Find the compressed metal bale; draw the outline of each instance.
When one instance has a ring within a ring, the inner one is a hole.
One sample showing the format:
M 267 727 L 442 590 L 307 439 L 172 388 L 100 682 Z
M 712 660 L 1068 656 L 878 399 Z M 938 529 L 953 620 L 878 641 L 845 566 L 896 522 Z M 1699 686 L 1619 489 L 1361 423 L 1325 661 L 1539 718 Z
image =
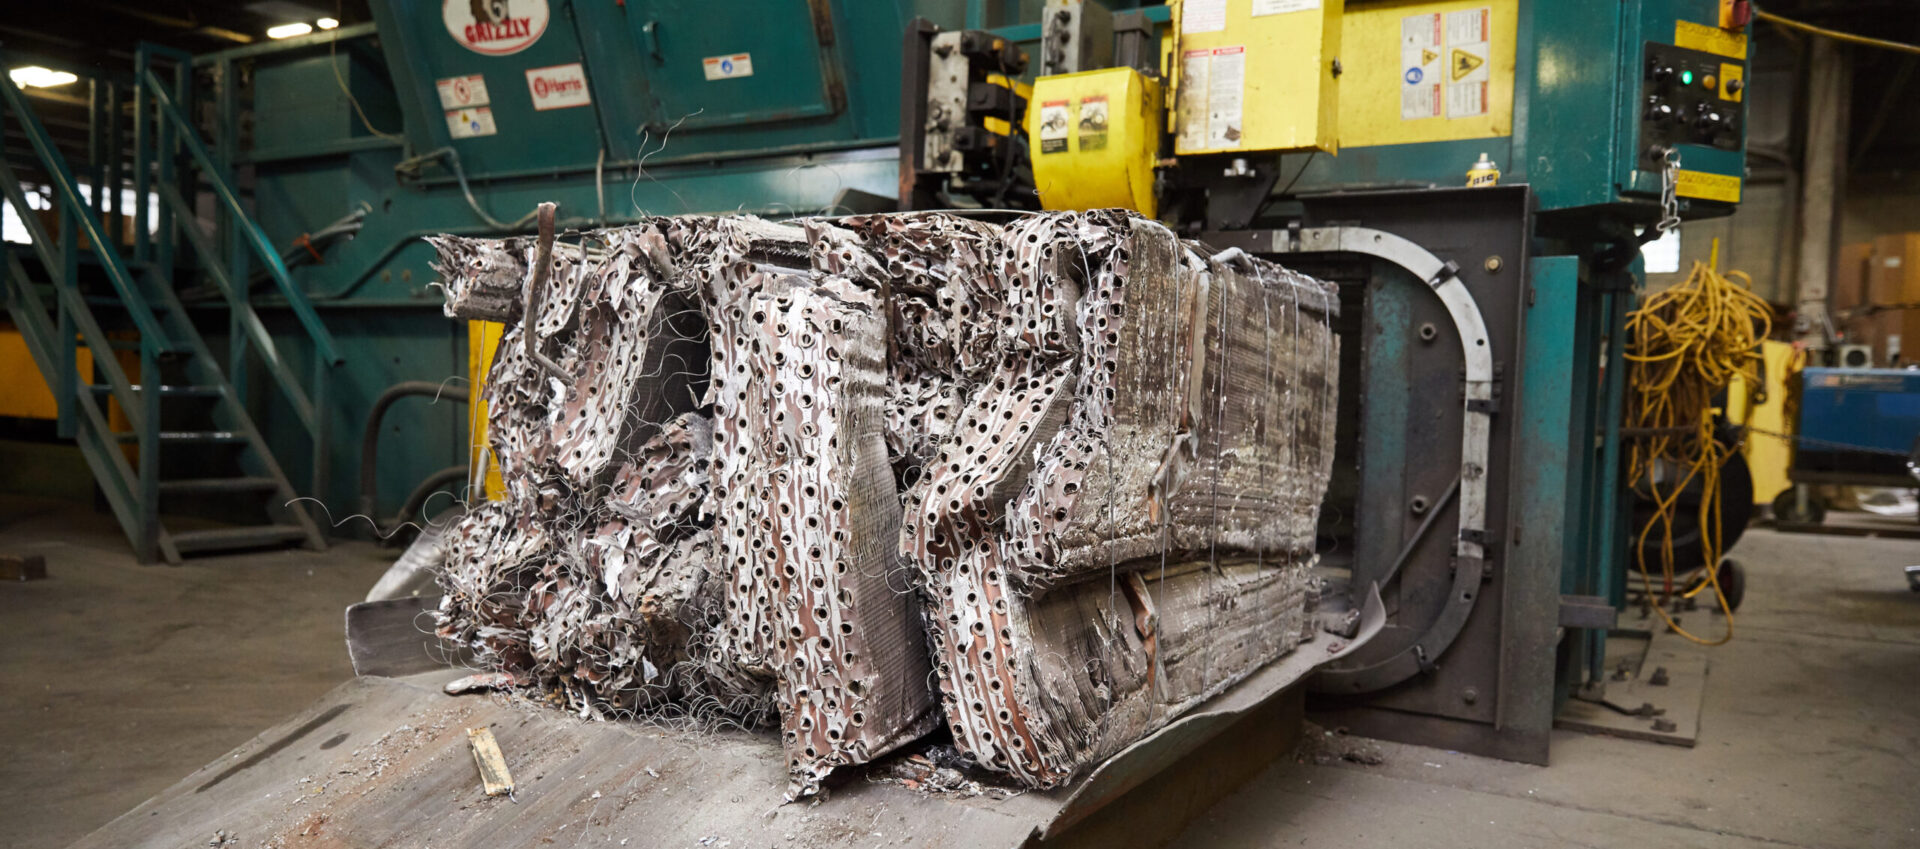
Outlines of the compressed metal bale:
M 1337 365 L 1337 342 L 1328 324 L 1330 286 L 1267 263 L 1243 259 L 1230 263 L 1202 257 L 1156 223 L 1136 219 L 1096 268 L 1081 304 L 1079 375 L 1067 424 L 1042 448 L 1028 485 L 1007 511 L 1010 569 L 1015 582 L 1034 591 L 1109 571 L 1118 563 L 1175 552 L 1224 550 L 1309 555 L 1331 460 L 1332 369 Z
M 937 722 L 920 616 L 895 544 L 900 529 L 900 503 L 884 440 L 884 329 L 873 300 L 848 289 L 797 287 L 779 295 L 755 295 L 744 309 L 761 342 L 750 351 L 745 403 L 722 409 L 736 423 L 728 442 L 753 458 L 740 485 L 750 509 L 747 536 L 754 580 L 731 583 L 729 603 L 764 605 L 761 616 L 772 628 L 765 647 L 780 693 L 783 738 L 791 781 L 789 798 L 812 793 L 834 768 L 867 761 L 927 732 Z
M 902 543 L 927 580 L 936 666 L 950 729 L 962 753 L 1029 784 L 1047 787 L 1070 779 L 1213 692 L 1291 650 L 1300 637 L 1315 514 L 1331 452 L 1331 418 L 1304 411 L 1331 410 L 1335 343 L 1329 328 L 1331 286 L 1238 256 L 1209 257 L 1152 221 L 1098 214 L 1006 231 L 1010 304 L 1023 292 L 1080 290 L 1072 339 L 1010 335 L 997 340 L 1011 374 L 1054 375 L 1054 381 L 993 388 L 970 401 Z M 1148 629 L 1129 637 L 1114 601 L 1157 569 L 1194 560 L 1168 580 L 1170 615 L 1147 617 Z M 1265 598 L 1261 613 L 1224 632 L 1185 613 L 1240 596 Z M 1168 678 L 1153 685 L 1159 647 L 1199 648 L 1200 663 L 1167 664 Z M 1196 601 L 1190 587 L 1203 580 L 1229 596 Z M 1247 639 L 1246 633 L 1263 622 L 1278 626 L 1276 639 Z M 1218 560 L 1250 554 L 1253 571 Z M 1043 261 L 1065 253 L 1077 261 L 1060 269 Z
M 780 712 L 794 794 L 810 793 L 833 768 L 870 759 L 924 731 L 932 720 L 928 665 L 958 748 L 983 764 L 1038 787 L 1065 781 L 1289 649 L 1302 637 L 1314 517 L 1331 458 L 1334 347 L 1331 286 L 1237 255 L 1215 256 L 1128 212 L 1023 215 L 1003 225 L 937 212 L 774 224 L 746 217 L 653 219 L 554 255 L 553 294 L 534 327 L 513 326 L 495 368 L 510 460 L 509 501 L 562 549 L 584 542 L 588 563 L 561 556 L 511 570 L 529 603 L 492 612 L 528 629 L 531 663 L 574 667 L 556 678 L 573 698 L 608 688 L 643 706 L 722 697 Z M 533 423 L 590 423 L 633 405 L 592 398 L 693 396 L 696 382 L 665 392 L 617 351 L 645 359 L 704 332 L 711 380 L 690 408 L 712 414 L 710 451 L 696 417 L 662 426 L 643 413 L 610 428 L 542 431 Z M 643 315 L 697 314 L 670 333 L 637 333 Z M 528 339 L 567 373 L 547 375 L 524 354 Z M 797 354 L 816 348 L 841 355 L 824 361 Z M 592 532 L 552 533 L 567 522 Z M 711 557 L 699 575 L 687 562 Z

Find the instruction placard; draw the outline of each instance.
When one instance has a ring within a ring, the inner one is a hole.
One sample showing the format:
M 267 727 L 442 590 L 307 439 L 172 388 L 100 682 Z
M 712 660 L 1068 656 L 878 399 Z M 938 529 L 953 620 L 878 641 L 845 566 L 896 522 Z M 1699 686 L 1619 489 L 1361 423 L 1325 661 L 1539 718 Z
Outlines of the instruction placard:
M 1401 119 L 1406 120 L 1441 117 L 1443 103 L 1441 94 L 1442 78 L 1441 62 L 1444 43 L 1442 13 L 1406 16 L 1402 20 L 1402 42 Z
M 1244 46 L 1214 48 L 1209 73 L 1208 98 L 1208 147 L 1213 148 L 1237 148 L 1243 140 L 1243 118 L 1242 101 L 1244 88 L 1245 50 Z
M 1492 18 L 1490 6 L 1473 9 L 1402 17 L 1401 82 L 1401 119 L 1407 120 L 1485 116 L 1489 111 L 1491 68 L 1489 64 Z
M 483 77 L 477 74 L 438 79 L 435 84 L 443 110 L 456 110 L 470 107 L 485 106 L 490 103 L 489 95 Z
M 1251 17 L 1258 17 L 1302 11 L 1320 8 L 1322 0 L 1252 0 Z
M 1109 98 L 1105 95 L 1083 97 L 1080 102 L 1077 129 L 1079 137 L 1079 150 L 1083 152 L 1106 149 L 1109 127 Z
M 1214 150 L 1239 148 L 1244 140 L 1243 100 L 1244 96 L 1246 49 L 1243 45 L 1186 51 L 1182 57 L 1181 90 L 1177 107 L 1177 147 L 1183 150 Z
M 1062 153 L 1068 151 L 1068 139 L 1071 128 L 1071 118 L 1069 113 L 1070 101 L 1064 100 L 1042 102 L 1039 117 L 1039 130 L 1040 150 L 1042 154 Z
M 495 135 L 497 130 L 489 107 L 481 106 L 464 109 L 446 111 L 446 118 L 450 135 L 455 139 L 463 139 Z
M 1448 71 L 1447 90 L 1447 117 L 1454 118 L 1486 115 L 1488 109 L 1488 93 L 1491 70 L 1488 64 L 1490 36 L 1491 12 L 1489 6 L 1477 9 L 1447 12 Z
M 1181 6 L 1181 33 L 1188 34 L 1218 32 L 1225 31 L 1227 15 L 1227 0 L 1187 0 Z
M 753 76 L 752 58 L 748 52 L 723 56 L 704 57 L 703 62 L 703 70 L 706 80 L 711 81 Z
M 1208 49 L 1196 49 L 1183 52 L 1179 93 L 1176 112 L 1177 128 L 1177 146 L 1184 150 L 1200 150 L 1206 147 L 1208 123 L 1207 116 L 1209 81 L 1212 51 Z

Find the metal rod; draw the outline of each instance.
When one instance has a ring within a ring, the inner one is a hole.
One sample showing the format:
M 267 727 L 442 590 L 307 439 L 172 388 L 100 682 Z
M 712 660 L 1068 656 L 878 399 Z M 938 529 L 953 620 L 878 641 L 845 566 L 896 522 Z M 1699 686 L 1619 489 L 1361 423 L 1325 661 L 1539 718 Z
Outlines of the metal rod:
M 536 328 L 543 294 L 551 272 L 555 206 L 553 202 L 544 202 L 537 207 L 537 224 L 538 230 L 537 253 L 532 276 L 526 291 L 522 319 L 522 340 L 524 349 L 529 358 L 548 372 L 557 376 L 566 376 L 565 370 L 541 352 Z

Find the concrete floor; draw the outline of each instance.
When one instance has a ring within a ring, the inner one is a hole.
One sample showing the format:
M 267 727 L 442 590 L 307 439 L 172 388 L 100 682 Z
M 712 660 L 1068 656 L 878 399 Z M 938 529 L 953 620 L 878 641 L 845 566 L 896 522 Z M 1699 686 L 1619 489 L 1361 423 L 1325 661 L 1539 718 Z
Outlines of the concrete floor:
M 1691 749 L 1556 730 L 1549 767 L 1531 766 L 1382 742 L 1382 765 L 1278 763 L 1188 829 L 1179 845 L 1199 847 L 1619 847 L 1920 847 L 1920 593 L 1908 592 L 1901 567 L 1920 563 L 1920 541 L 1784 534 L 1749 531 L 1733 555 L 1748 568 L 1749 584 L 1733 642 L 1712 650 L 1698 746 Z
M 360 600 L 394 556 L 367 543 L 346 543 L 323 553 L 291 551 L 193 560 L 179 567 L 137 565 L 115 520 L 69 502 L 0 495 L 0 553 L 45 554 L 50 578 L 40 582 L 0 583 L 0 801 L 0 847 L 63 847 L 320 697 L 352 674 L 342 638 L 344 606 Z
M 1180 846 L 1538 847 L 1542 846 L 1857 847 L 1920 846 L 1920 694 L 1920 594 L 1908 593 L 1899 567 L 1920 561 L 1920 542 L 1783 535 L 1755 530 L 1735 553 L 1751 570 L 1736 642 L 1714 650 L 1699 747 L 1687 749 L 1565 732 L 1555 733 L 1552 767 L 1539 768 L 1383 742 L 1381 765 L 1279 762 L 1188 829 Z M 62 847 L 308 704 L 351 674 L 340 638 L 342 608 L 360 598 L 392 556 L 366 544 L 344 544 L 324 554 L 290 552 L 201 560 L 182 567 L 135 566 L 112 519 L 63 502 L 0 496 L 0 551 L 47 554 L 51 580 L 0 587 L 0 821 L 0 847 Z

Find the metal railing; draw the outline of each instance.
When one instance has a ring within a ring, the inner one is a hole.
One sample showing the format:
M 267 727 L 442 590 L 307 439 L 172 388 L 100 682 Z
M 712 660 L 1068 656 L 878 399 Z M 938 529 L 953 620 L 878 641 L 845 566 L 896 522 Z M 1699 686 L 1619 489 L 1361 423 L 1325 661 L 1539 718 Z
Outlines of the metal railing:
M 136 391 L 79 285 L 79 245 L 84 237 L 140 337 L 138 347 L 142 381 L 157 386 L 160 356 L 180 351 L 178 342 L 164 329 L 125 260 L 83 194 L 67 162 L 28 103 L 25 95 L 11 79 L 0 75 L 0 96 L 7 117 L 25 136 L 47 178 L 60 225 L 57 239 L 46 234 L 14 170 L 0 156 L 0 194 L 13 205 L 52 286 L 54 302 L 50 311 L 16 254 L 7 251 L 6 296 L 8 310 L 42 374 L 47 375 L 56 401 L 59 434 L 74 439 L 87 456 L 109 504 L 138 552 L 148 560 L 158 543 L 159 429 L 159 391 Z M 87 347 L 93 363 L 138 436 L 137 471 L 116 446 L 108 418 L 93 395 L 92 385 L 77 372 L 79 347 Z
M 249 348 L 260 360 L 311 439 L 313 445 L 311 492 L 325 492 L 330 454 L 328 393 L 332 371 L 345 363 L 344 356 L 304 290 L 295 284 L 279 252 L 247 211 L 234 185 L 230 162 L 214 157 L 187 116 L 192 94 L 192 55 L 153 45 L 143 45 L 137 50 L 134 87 L 136 195 L 144 198 L 150 187 L 161 199 L 156 237 L 149 240 L 144 220 L 137 224 L 137 254 L 152 255 L 162 268 L 172 268 L 174 245 L 183 238 L 227 303 L 230 317 L 229 379 L 241 404 L 248 396 L 244 365 Z M 249 265 L 258 262 L 310 341 L 313 349 L 311 377 L 305 385 L 252 305 L 249 290 Z M 199 227 L 193 202 L 181 186 L 208 188 L 214 201 L 216 231 L 224 246 Z M 172 81 L 162 77 L 158 60 L 171 62 Z

